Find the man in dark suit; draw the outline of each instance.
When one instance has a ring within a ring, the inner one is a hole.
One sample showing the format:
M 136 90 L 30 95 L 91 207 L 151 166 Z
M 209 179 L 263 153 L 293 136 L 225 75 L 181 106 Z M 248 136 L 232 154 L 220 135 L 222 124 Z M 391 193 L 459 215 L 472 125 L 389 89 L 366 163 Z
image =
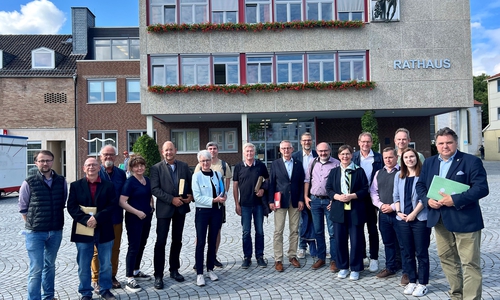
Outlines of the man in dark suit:
M 311 256 L 315 257 L 318 255 L 316 247 L 315 237 L 315 233 L 312 219 L 311 210 L 305 206 L 300 215 L 299 236 L 299 247 L 297 255 L 298 258 L 305 258 L 308 243 L 309 245 Z M 318 157 L 318 153 L 312 149 L 312 136 L 310 132 L 306 132 L 301 135 L 301 141 L 302 151 L 298 151 L 292 154 L 293 160 L 301 163 L 304 169 L 304 172 L 307 173 L 310 164 L 314 158 Z
M 94 246 L 98 249 L 99 269 L 99 276 L 98 283 L 100 287 L 99 293 L 102 299 L 117 299 L 110 291 L 112 287 L 112 275 L 111 258 L 114 236 L 114 231 L 112 219 L 112 214 L 118 202 L 114 187 L 110 181 L 102 180 L 99 176 L 99 164 L 95 158 L 88 158 L 85 162 L 83 167 L 86 177 L 71 183 L 69 197 L 67 204 L 68 213 L 74 218 L 71 235 L 71 241 L 75 242 L 77 250 L 78 273 L 80 282 L 78 291 L 82 296 L 81 300 L 88 300 L 92 299 L 92 293 L 94 289 L 91 285 L 91 262 L 94 252 Z M 85 234 L 77 230 L 77 224 L 86 229 L 92 228 L 91 233 Z M 95 211 L 88 211 L 89 207 Z
M 270 209 L 275 211 L 274 222 L 275 220 L 275 227 L 273 243 L 275 263 L 275 269 L 279 272 L 283 272 L 283 234 L 287 212 L 289 216 L 289 246 L 288 255 L 290 263 L 297 268 L 301 266 L 296 256 L 298 244 L 298 232 L 300 213 L 304 206 L 304 197 L 303 193 L 304 183 L 304 170 L 302 166 L 299 162 L 293 160 L 291 156 L 293 148 L 290 142 L 285 140 L 280 143 L 280 152 L 283 157 L 273 161 L 271 168 L 271 172 L 269 188 L 269 197 Z M 280 201 L 279 209 L 275 204 L 275 194 L 279 195 Z
M 363 169 L 367 177 L 369 186 L 370 186 L 377 171 L 378 171 L 384 167 L 384 162 L 381 154 L 372 150 L 373 143 L 373 139 L 370 132 L 362 132 L 358 138 L 358 143 L 360 150 L 355 152 L 353 155 L 352 161 Z M 369 248 L 370 255 L 369 258 L 369 272 L 377 272 L 379 267 L 378 261 L 379 249 L 379 238 L 377 226 L 377 208 L 372 203 L 369 194 L 365 200 L 366 208 L 366 225 L 368 230 Z M 366 249 L 366 240 L 364 237 L 363 242 L 364 246 L 363 249 Z
M 422 203 L 428 207 L 428 218 L 427 223 L 428 227 L 435 227 L 437 250 L 441 263 L 442 268 L 450 285 L 450 295 L 452 300 L 465 299 L 481 299 L 482 289 L 482 278 L 480 252 L 481 230 L 484 226 L 479 200 L 489 194 L 486 172 L 480 159 L 474 156 L 458 151 L 458 137 L 454 131 L 446 127 L 437 131 L 435 138 L 437 150 L 439 154 L 427 159 L 424 163 L 416 189 Z M 440 192 L 443 197 L 439 200 L 428 198 L 427 193 L 430 187 L 434 175 L 442 177 L 471 186 L 466 192 L 451 195 Z
M 165 249 L 171 222 L 172 224 L 172 240 L 169 258 L 169 265 L 170 277 L 179 282 L 184 281 L 184 277 L 177 271 L 180 267 L 180 253 L 182 246 L 182 237 L 185 220 L 185 216 L 190 210 L 189 204 L 193 199 L 191 187 L 191 180 L 192 174 L 187 164 L 175 159 L 177 151 L 175 146 L 172 142 L 168 141 L 163 144 L 162 153 L 164 160 L 151 167 L 150 172 L 150 177 L 152 194 L 157 197 L 156 209 L 157 225 L 157 237 L 154 249 L 154 272 L 155 280 L 154 287 L 157 289 L 163 289 L 163 279 L 165 264 Z M 184 181 L 184 190 L 180 191 L 180 183 Z

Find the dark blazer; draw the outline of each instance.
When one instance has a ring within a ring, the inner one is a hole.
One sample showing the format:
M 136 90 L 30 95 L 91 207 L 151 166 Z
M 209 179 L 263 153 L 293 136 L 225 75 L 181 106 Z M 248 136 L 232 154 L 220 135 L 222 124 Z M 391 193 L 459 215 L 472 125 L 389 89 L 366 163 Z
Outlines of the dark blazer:
M 274 196 L 275 192 L 281 192 L 281 208 L 288 208 L 290 204 L 297 209 L 299 201 L 304 201 L 304 180 L 305 176 L 303 167 L 301 163 L 293 159 L 293 166 L 291 179 L 290 180 L 282 157 L 278 159 L 274 160 L 271 166 L 271 171 L 268 194 L 269 203 L 274 203 Z
M 95 196 L 95 203 L 97 208 L 97 212 L 94 216 L 97 222 L 97 226 L 94 230 L 94 236 L 99 236 L 99 243 L 105 243 L 114 240 L 114 231 L 112 219 L 113 212 L 118 204 L 118 200 L 113 183 L 109 181 L 101 179 L 101 182 L 97 184 Z M 67 203 L 67 209 L 73 220 L 71 235 L 71 242 L 92 243 L 95 237 L 75 234 L 77 222 L 86 225 L 91 215 L 85 213 L 80 209 L 80 205 L 88 207 L 93 206 L 90 191 L 86 177 L 72 183 L 71 182 L 69 196 Z
M 366 221 L 366 200 L 369 194 L 368 180 L 362 168 L 359 167 L 351 172 L 351 192 L 354 192 L 358 198 L 351 201 L 351 214 L 353 225 L 363 225 Z M 335 194 L 342 194 L 341 185 L 341 167 L 336 167 L 330 171 L 326 185 L 326 190 L 330 199 L 333 199 Z M 332 203 L 330 211 L 330 220 L 337 223 L 344 223 L 344 202 L 336 200 L 332 200 Z
M 445 227 L 451 232 L 460 232 L 464 233 L 477 231 L 484 228 L 484 224 L 480 207 L 479 200 L 489 194 L 486 172 L 480 159 L 472 155 L 457 151 L 446 178 L 471 186 L 469 190 L 463 193 L 457 194 L 451 196 L 455 206 L 451 207 L 444 206 L 439 209 L 434 209 L 428 206 L 428 202 L 429 198 L 426 196 L 434 175 L 439 175 L 440 162 L 437 155 L 425 160 L 420 176 L 416 186 L 416 190 L 422 202 L 428 209 L 428 216 L 427 223 L 428 227 L 435 226 L 441 217 Z
M 373 182 L 374 177 L 377 171 L 383 168 L 384 167 L 384 163 L 382 155 L 380 153 L 373 151 L 374 155 L 374 160 L 372 164 L 372 171 L 371 176 L 369 182 Z M 360 166 L 361 156 L 360 151 L 356 151 L 353 155 L 352 160 L 356 165 Z
M 301 150 L 296 152 L 295 151 L 292 155 L 292 158 L 297 161 L 301 163 L 302 165 L 303 161 L 303 150 Z M 313 158 L 319 157 L 318 156 L 317 151 L 313 150 L 312 151 Z
M 179 196 L 178 185 L 174 185 L 173 180 L 165 160 L 161 161 L 150 168 L 150 178 L 152 194 L 157 197 L 156 208 L 156 218 L 171 218 L 176 210 L 181 214 L 185 214 L 190 212 L 189 202 L 177 207 L 172 204 L 172 199 Z M 176 172 L 178 180 L 181 179 L 185 179 L 184 191 L 184 195 L 192 194 L 191 179 L 192 181 L 192 174 L 187 164 L 184 162 L 176 160 Z

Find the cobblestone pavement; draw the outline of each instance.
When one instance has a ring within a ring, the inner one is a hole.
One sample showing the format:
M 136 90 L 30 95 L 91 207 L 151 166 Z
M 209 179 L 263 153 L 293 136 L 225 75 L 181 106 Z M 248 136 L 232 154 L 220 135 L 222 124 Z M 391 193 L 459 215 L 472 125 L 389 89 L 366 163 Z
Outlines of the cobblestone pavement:
M 205 287 L 195 286 L 196 275 L 193 269 L 195 241 L 194 212 L 188 213 L 184 233 L 180 273 L 185 276 L 186 282 L 178 283 L 166 276 L 164 290 L 153 289 L 153 280 L 139 283 L 145 288 L 140 293 L 130 293 L 123 289 L 112 290 L 119 299 L 410 299 L 415 297 L 403 295 L 403 288 L 398 285 L 401 274 L 387 279 L 378 279 L 367 270 L 362 272 L 360 280 L 354 282 L 347 279 L 338 279 L 326 268 L 311 270 L 312 259 L 309 255 L 300 260 L 302 268 L 293 268 L 286 262 L 284 272 L 279 273 L 274 270 L 272 254 L 273 216 L 265 221 L 265 254 L 269 261 L 269 267 L 263 269 L 256 266 L 255 260 L 250 268 L 246 270 L 240 268 L 242 255 L 240 218 L 234 213 L 234 202 L 231 194 L 227 208 L 227 223 L 223 226 L 221 244 L 218 256 L 224 265 L 224 269 L 215 269 L 220 281 L 212 282 L 208 279 Z M 26 287 L 29 262 L 25 248 L 24 237 L 19 233 L 23 228 L 23 223 L 17 208 L 17 196 L 11 196 L 0 199 L 0 299 L 26 299 Z M 490 195 L 481 201 L 486 227 L 482 232 L 483 299 L 500 299 L 500 205 L 498 200 L 500 192 L 500 162 L 485 162 L 490 188 Z M 58 299 L 79 299 L 76 257 L 76 247 L 69 240 L 71 224 L 71 217 L 67 214 L 63 240 L 57 259 L 56 282 L 56 291 Z M 448 284 L 444 276 L 437 256 L 433 235 L 429 251 L 431 259 L 429 293 L 420 299 L 447 299 Z M 156 221 L 153 225 L 144 256 L 142 272 L 153 275 L 153 249 L 156 236 Z M 126 233 L 123 233 L 118 278 L 124 284 L 125 277 Z M 380 267 L 384 267 L 384 256 L 383 245 L 381 241 L 380 258 Z M 289 245 L 285 244 L 285 251 Z

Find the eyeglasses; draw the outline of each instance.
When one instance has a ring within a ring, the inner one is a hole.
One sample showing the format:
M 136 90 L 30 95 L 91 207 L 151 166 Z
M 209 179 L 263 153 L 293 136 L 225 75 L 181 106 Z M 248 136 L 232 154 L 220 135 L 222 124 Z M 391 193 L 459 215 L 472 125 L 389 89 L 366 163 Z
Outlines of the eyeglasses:
M 53 162 L 53 160 L 37 160 L 37 162 L 42 164 L 49 163 Z

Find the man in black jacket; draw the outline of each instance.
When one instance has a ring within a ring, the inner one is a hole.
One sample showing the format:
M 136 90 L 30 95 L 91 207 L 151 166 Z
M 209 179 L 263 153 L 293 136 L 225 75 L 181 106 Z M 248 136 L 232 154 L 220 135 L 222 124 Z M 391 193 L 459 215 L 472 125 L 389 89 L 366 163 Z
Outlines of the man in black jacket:
M 103 180 L 99 177 L 99 164 L 95 158 L 88 158 L 85 162 L 83 167 L 86 177 L 71 183 L 69 197 L 67 206 L 69 214 L 73 217 L 73 222 L 71 236 L 71 241 L 75 242 L 77 250 L 78 273 L 80 282 L 79 288 L 79 292 L 82 296 L 81 300 L 88 300 L 92 299 L 92 293 L 94 289 L 91 285 L 91 262 L 94 252 L 94 246 L 97 248 L 99 261 L 99 277 L 100 295 L 102 299 L 116 299 L 110 291 L 112 287 L 112 275 L 111 258 L 114 236 L 113 222 L 111 217 L 114 210 L 118 203 L 116 194 L 113 183 L 109 181 Z
M 55 262 L 62 238 L 62 231 L 64 223 L 64 209 L 67 197 L 67 184 L 64 178 L 51 169 L 55 157 L 49 150 L 42 150 L 35 156 L 34 161 L 38 169 L 35 175 L 28 177 L 22 184 L 19 194 L 19 210 L 25 222 L 26 234 L 26 247 L 30 261 L 30 270 L 27 287 L 28 293 L 28 299 L 54 299 Z M 40 293 L 43 286 L 43 295 Z

